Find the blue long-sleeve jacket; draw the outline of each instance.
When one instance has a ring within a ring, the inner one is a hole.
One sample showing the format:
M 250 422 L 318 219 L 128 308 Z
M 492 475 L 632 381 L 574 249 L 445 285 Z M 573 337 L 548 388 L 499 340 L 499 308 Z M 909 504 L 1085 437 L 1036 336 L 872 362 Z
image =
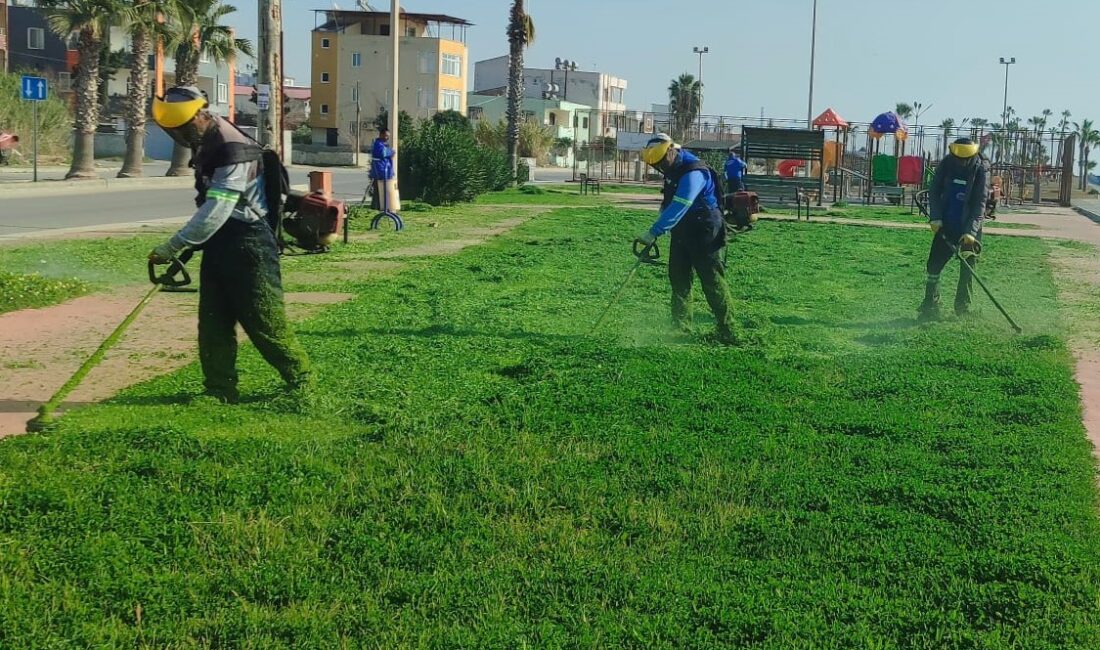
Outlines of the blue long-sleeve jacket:
M 672 201 L 663 208 L 658 218 L 649 231 L 654 237 L 658 237 L 670 231 L 692 210 L 709 211 L 717 208 L 716 190 L 711 175 L 706 169 L 697 169 L 688 172 L 681 177 Z M 681 152 L 676 165 L 688 164 L 698 161 L 697 157 L 687 151 Z
M 393 163 L 392 159 L 395 151 L 390 147 L 380 138 L 375 138 L 372 149 L 372 160 L 370 174 L 370 178 L 376 180 L 388 180 L 394 177 Z
M 727 181 L 742 178 L 747 168 L 747 164 L 742 159 L 735 155 L 731 155 L 725 163 L 725 176 Z

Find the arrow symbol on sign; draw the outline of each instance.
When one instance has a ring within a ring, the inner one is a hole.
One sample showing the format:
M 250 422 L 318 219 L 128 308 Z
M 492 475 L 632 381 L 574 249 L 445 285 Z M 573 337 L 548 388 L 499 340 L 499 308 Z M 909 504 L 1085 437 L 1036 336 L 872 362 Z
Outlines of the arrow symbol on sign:
M 24 81 L 24 93 L 23 93 L 25 97 L 31 97 L 31 81 L 29 78 L 25 78 Z
M 40 79 L 38 82 L 38 99 L 45 99 L 45 83 Z

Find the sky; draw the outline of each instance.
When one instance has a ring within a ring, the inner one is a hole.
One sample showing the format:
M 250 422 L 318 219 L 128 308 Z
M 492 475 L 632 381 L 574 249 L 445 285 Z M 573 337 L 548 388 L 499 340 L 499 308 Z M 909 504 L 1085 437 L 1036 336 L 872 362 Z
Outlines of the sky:
M 1094 0 L 933 0 L 819 0 L 813 114 L 832 106 L 845 119 L 864 122 L 904 101 L 928 106 L 919 123 L 936 125 L 945 118 L 983 117 L 998 122 L 1004 97 L 1005 67 L 998 64 L 999 57 L 1017 57 L 1010 69 L 1008 103 L 1025 119 L 1049 107 L 1056 115 L 1070 109 L 1073 121 L 1100 118 L 1100 85 L 1087 67 L 1100 24 L 1100 2 Z M 673 3 L 666 0 L 527 0 L 527 10 L 536 23 L 536 40 L 524 55 L 527 66 L 552 67 L 556 56 L 577 61 L 579 69 L 603 71 L 628 80 L 627 107 L 648 110 L 653 103 L 666 103 L 668 83 L 681 73 L 699 74 L 694 46 L 710 47 L 703 60 L 704 114 L 738 115 L 806 119 L 808 99 L 812 0 L 695 0 Z M 467 35 L 472 83 L 474 61 L 507 54 L 505 30 L 510 0 L 404 0 L 401 7 L 410 12 L 444 13 L 474 22 Z M 313 9 L 354 9 L 355 0 L 284 0 L 285 73 L 302 85 L 309 84 L 310 32 L 314 25 Z M 244 38 L 256 39 L 256 0 L 226 0 L 239 9 L 229 20 Z M 376 10 L 389 10 L 389 0 L 367 0 Z

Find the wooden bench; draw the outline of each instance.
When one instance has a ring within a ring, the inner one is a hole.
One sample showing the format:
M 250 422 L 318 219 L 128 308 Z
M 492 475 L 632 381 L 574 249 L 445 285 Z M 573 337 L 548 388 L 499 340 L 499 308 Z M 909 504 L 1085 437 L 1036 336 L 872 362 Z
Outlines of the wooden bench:
M 802 215 L 804 205 L 807 221 L 809 217 L 811 204 L 819 199 L 820 180 L 815 178 L 785 178 L 776 176 L 760 175 L 745 175 L 744 180 L 746 189 L 757 194 L 762 205 L 783 205 L 792 203 L 796 204 L 796 215 L 800 219 Z
M 579 179 L 581 194 L 588 194 L 592 189 L 596 195 L 601 194 L 601 180 L 598 178 L 591 178 L 586 175 L 588 174 L 581 174 Z
M 876 196 L 881 196 L 886 201 L 895 205 L 903 205 L 907 189 L 903 186 L 894 186 L 872 185 L 870 192 L 869 203 L 873 204 Z

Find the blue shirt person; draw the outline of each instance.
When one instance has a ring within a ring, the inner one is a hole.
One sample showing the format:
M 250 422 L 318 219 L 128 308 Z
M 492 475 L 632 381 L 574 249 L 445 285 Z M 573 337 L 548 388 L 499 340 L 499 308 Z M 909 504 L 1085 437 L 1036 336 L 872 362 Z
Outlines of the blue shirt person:
M 737 149 L 731 149 L 727 160 L 725 164 L 725 175 L 727 183 L 727 192 L 732 193 L 745 190 L 743 179 L 745 173 L 747 169 L 747 165 L 738 155 Z
M 379 136 L 374 140 L 372 148 L 372 161 L 370 171 L 370 180 L 389 180 L 394 178 L 393 157 L 395 152 L 393 148 L 389 146 L 389 131 L 385 128 L 379 129 Z

